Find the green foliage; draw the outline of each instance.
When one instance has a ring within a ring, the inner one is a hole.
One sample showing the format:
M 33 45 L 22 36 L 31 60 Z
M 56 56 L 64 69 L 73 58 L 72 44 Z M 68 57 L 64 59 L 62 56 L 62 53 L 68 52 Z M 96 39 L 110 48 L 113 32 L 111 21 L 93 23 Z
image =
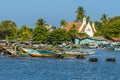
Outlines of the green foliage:
M 79 31 L 78 36 L 89 36 L 85 33 L 82 33 L 80 32 Z
M 101 19 L 104 24 L 107 20 L 107 16 L 104 12 L 104 15 L 103 13 Z
M 89 15 L 88 17 L 87 15 L 86 20 L 87 24 L 88 22 L 92 22 Z
M 72 40 L 77 34 L 77 31 L 74 24 L 73 25 L 69 31 L 68 30 L 68 34 Z
M 37 26 L 34 30 L 33 36 L 34 34 L 33 39 L 33 41 L 46 42 L 47 42 L 47 38 L 49 33 L 47 29 L 43 26 Z
M 94 22 L 95 24 L 96 31 L 97 29 L 99 31 L 102 27 L 102 22 L 97 21 Z
M 40 18 L 39 18 L 36 23 L 36 26 L 44 26 L 46 22 L 44 19 Z
M 95 23 L 95 27 L 96 31 L 94 34 L 94 36 L 103 36 L 103 29 L 104 31 L 102 24 L 103 26 L 102 22 L 97 21 L 93 22 Z
M 66 26 L 67 24 L 68 23 L 64 20 L 61 20 L 60 26 L 61 25 L 62 26 Z
M 16 29 L 13 30 L 15 31 L 9 30 L 11 31 L 10 34 L 9 33 L 6 37 L 7 40 L 16 40 L 18 37 L 18 31 L 19 31 L 16 27 Z
M 5 38 L 9 39 L 10 38 L 11 39 L 15 37 L 14 33 L 15 35 L 17 30 L 17 25 L 15 24 L 16 23 L 10 20 L 5 20 L 1 22 L 0 27 L 0 38 L 3 39 L 7 39 Z
M 105 28 L 106 26 L 105 33 L 104 35 L 109 38 L 114 37 L 120 37 L 120 18 L 116 20 L 114 20 L 114 21 L 109 23 L 109 25 L 104 25 Z M 107 22 L 107 24 L 108 24 L 108 23 Z
M 120 19 L 120 16 L 114 16 L 116 17 L 108 18 L 110 19 L 106 22 L 109 23 L 106 25 L 110 25 L 108 24 L 110 23 Z
M 25 25 L 24 26 L 20 26 L 22 27 L 20 28 L 18 38 L 22 41 L 29 41 L 30 37 L 32 37 L 33 32 L 31 28 L 28 27 L 30 26 Z
M 49 34 L 49 37 L 48 42 L 49 42 L 55 45 L 61 42 L 65 42 L 69 40 L 69 37 L 66 31 L 66 30 L 61 29 L 57 29 L 55 30 Z
M 97 36 L 103 36 L 107 38 L 116 37 L 120 37 L 120 16 L 115 16 L 117 17 L 110 18 L 107 20 L 103 19 L 103 23 L 101 22 L 95 22 L 95 24 L 97 31 L 94 35 Z
M 116 37 L 120 37 L 120 16 L 116 16 L 112 18 L 107 19 L 105 14 L 103 14 L 102 19 L 101 17 L 102 22 L 98 22 L 98 21 L 95 22 L 95 26 L 97 30 L 97 32 L 95 32 L 94 36 L 103 36 L 107 38 Z
M 76 21 L 82 21 L 82 19 L 83 19 L 85 15 L 85 11 L 83 7 L 80 6 L 80 8 L 79 6 L 75 12 L 77 14 L 76 19 Z

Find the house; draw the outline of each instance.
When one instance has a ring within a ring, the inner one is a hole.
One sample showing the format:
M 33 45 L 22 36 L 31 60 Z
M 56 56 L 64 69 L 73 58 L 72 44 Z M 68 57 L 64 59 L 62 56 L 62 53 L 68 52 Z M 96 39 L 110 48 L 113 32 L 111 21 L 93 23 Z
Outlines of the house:
M 107 38 L 106 40 L 105 38 L 101 36 L 95 37 L 90 37 L 82 36 L 78 36 L 74 38 L 74 43 L 75 45 L 82 44 L 88 44 L 92 45 L 93 44 L 97 44 L 106 43 L 107 42 Z
M 70 27 L 74 27 L 72 26 L 74 25 L 78 33 L 85 33 L 89 35 L 89 36 L 93 36 L 96 31 L 95 26 L 94 28 L 94 24 L 93 22 L 91 26 L 90 22 L 87 23 L 86 21 L 86 17 L 85 19 L 84 17 L 82 22 L 72 22 L 68 23 L 64 26 L 61 27 L 61 29 L 64 29 L 68 31 L 72 28 Z
M 113 37 L 110 39 L 114 42 L 120 42 L 120 37 Z
M 108 41 L 114 45 L 120 45 L 120 37 L 112 37 L 110 41 Z
M 56 28 L 56 27 L 48 24 L 47 23 L 44 27 L 50 31 L 51 32 L 55 30 Z

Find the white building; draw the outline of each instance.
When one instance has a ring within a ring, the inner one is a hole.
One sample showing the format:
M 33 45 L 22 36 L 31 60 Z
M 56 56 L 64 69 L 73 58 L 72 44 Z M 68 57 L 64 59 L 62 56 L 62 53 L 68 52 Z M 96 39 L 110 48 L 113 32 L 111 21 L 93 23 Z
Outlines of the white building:
M 78 32 L 79 34 L 79 32 L 88 34 L 89 36 L 93 36 L 96 31 L 95 26 L 94 28 L 94 23 L 92 23 L 92 26 L 89 21 L 87 24 L 86 19 L 87 18 L 83 18 L 83 22 L 70 22 L 66 24 L 66 25 L 61 27 L 61 28 L 67 30 L 68 32 L 71 28 L 71 26 L 72 28 L 74 24 L 75 26 L 75 27 Z

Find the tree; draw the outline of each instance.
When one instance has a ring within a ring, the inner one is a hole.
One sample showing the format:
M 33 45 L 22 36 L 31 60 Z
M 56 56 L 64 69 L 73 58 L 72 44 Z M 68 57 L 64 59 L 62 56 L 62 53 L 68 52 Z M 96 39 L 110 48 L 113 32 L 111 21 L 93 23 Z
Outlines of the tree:
M 96 31 L 94 34 L 94 36 L 103 36 L 103 29 L 102 22 L 97 21 L 93 22 L 95 23 L 95 27 Z
M 79 36 L 89 36 L 85 33 L 80 33 L 82 32 L 78 33 Z
M 75 12 L 77 14 L 76 19 L 76 21 L 82 21 L 82 19 L 83 19 L 85 15 L 85 11 L 83 7 L 80 6 L 80 8 L 79 6 Z
M 33 36 L 33 41 L 37 41 L 46 43 L 47 41 L 47 39 L 49 32 L 44 26 L 38 26 L 34 29 Z
M 20 28 L 18 38 L 22 41 L 29 41 L 30 37 L 32 37 L 33 32 L 31 28 L 28 27 L 30 26 L 25 25 L 24 26 L 20 26 L 22 27 Z
M 107 20 L 103 22 L 99 22 L 97 21 L 95 22 L 95 26 L 97 30 L 97 32 L 93 35 L 98 36 L 103 36 L 107 38 L 116 37 L 120 37 L 120 26 L 119 28 L 120 24 L 120 16 L 117 16 L 110 18 Z
M 70 37 L 70 39 L 72 39 L 77 35 L 77 31 L 75 27 L 75 24 L 73 24 L 71 28 L 68 32 L 68 34 Z
M 46 22 L 44 19 L 40 18 L 39 18 L 36 23 L 36 26 L 44 26 Z
M 105 31 L 105 35 L 104 33 L 105 37 L 109 38 L 114 37 L 120 37 L 120 19 L 118 19 L 114 21 L 109 23 L 109 25 L 103 25 L 106 27 Z
M 87 16 L 86 19 L 87 24 L 89 22 L 91 22 L 90 16 Z
M 61 25 L 62 26 L 66 26 L 67 24 L 68 23 L 64 20 L 61 20 L 60 26 Z
M 18 25 L 14 24 L 16 23 L 10 20 L 5 20 L 1 22 L 0 26 L 0 30 L 1 34 L 0 32 L 1 38 L 1 39 L 5 39 L 9 37 L 11 37 L 11 34 L 12 36 L 15 32 L 16 34 L 17 26 Z
M 49 39 L 52 44 L 55 45 L 62 42 L 65 42 L 69 41 L 69 37 L 66 31 L 66 30 L 61 29 L 57 29 L 55 30 L 49 34 Z
M 101 18 L 101 19 L 104 24 L 107 20 L 107 15 L 104 13 Z

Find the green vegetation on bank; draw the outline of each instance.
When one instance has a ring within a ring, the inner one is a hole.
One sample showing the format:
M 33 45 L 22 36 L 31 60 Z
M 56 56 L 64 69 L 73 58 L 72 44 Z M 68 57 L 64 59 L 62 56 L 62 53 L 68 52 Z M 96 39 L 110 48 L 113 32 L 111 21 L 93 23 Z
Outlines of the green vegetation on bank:
M 20 26 L 22 27 L 17 27 L 16 23 L 10 20 L 5 20 L 1 22 L 0 23 L 0 39 L 5 40 L 17 40 L 19 39 L 21 41 L 27 41 L 31 40 L 35 42 L 37 42 L 50 43 L 55 45 L 62 42 L 67 42 L 71 41 L 74 37 L 79 35 L 82 36 L 87 36 L 87 34 L 83 33 L 77 33 L 75 29 L 75 25 L 73 25 L 73 27 L 69 30 L 71 31 L 67 31 L 60 28 L 56 28 L 55 30 L 51 31 L 44 26 L 48 25 L 45 20 L 43 18 L 39 18 L 35 24 L 34 28 L 30 28 L 30 27 L 26 25 Z M 95 21 L 95 27 L 97 31 L 96 32 L 94 35 L 95 36 L 103 36 L 107 38 L 116 37 L 120 37 L 120 16 L 116 16 L 111 18 L 107 18 L 107 15 L 105 14 L 104 13 L 101 17 L 100 21 Z M 76 16 L 76 20 L 72 20 L 75 21 L 80 21 L 84 18 L 82 17 L 86 17 L 87 21 L 88 23 L 88 21 L 92 22 L 90 18 L 90 17 L 85 14 L 85 11 L 83 7 L 78 7 L 76 11 L 75 10 Z M 67 23 L 67 21 L 65 20 L 61 20 L 60 24 L 61 26 L 65 26 Z
M 95 36 L 103 36 L 109 39 L 113 37 L 120 37 L 120 16 L 116 16 L 111 18 L 106 19 L 108 18 L 104 19 L 103 20 L 102 22 L 98 21 L 100 22 L 96 21 L 95 24 L 97 31 L 95 34 Z

